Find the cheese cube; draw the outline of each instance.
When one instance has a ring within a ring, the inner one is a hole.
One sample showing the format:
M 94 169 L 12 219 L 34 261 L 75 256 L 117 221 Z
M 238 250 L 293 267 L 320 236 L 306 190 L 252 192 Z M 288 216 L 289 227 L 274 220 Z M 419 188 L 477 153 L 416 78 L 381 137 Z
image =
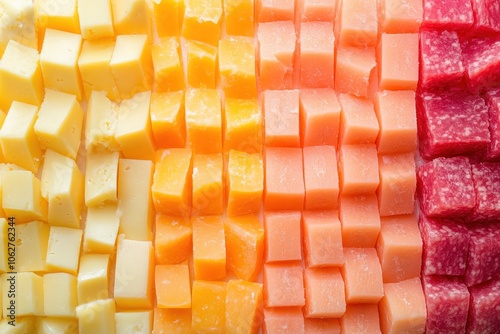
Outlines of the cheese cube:
M 115 314 L 116 310 L 115 301 L 112 299 L 102 299 L 77 306 L 76 310 L 76 314 L 78 318 L 79 333 L 107 334 L 111 334 L 115 333 L 116 329 Z
M 73 159 L 76 159 L 77 154 L 80 144 L 83 119 L 83 112 L 74 95 L 48 89 L 46 89 L 45 98 L 38 113 L 38 117 L 34 125 L 34 129 L 42 146 L 53 150 L 61 154 L 68 156 Z
M 293 2 L 285 0 L 260 0 L 258 3 L 257 13 L 258 11 L 258 22 L 269 22 L 290 20 L 294 20 L 295 12 L 295 5 Z
M 80 249 L 83 235 L 83 231 L 79 229 L 65 227 L 51 226 L 49 234 L 46 261 L 47 269 L 56 272 L 66 272 L 76 276 L 78 268 L 80 255 Z
M 47 204 L 46 200 L 42 198 L 40 181 L 32 172 L 24 170 L 14 170 L 10 171 L 2 171 L 2 189 L 3 193 L 2 200 L 2 206 L 7 217 L 16 216 L 16 222 L 20 223 L 25 222 L 29 222 L 35 220 L 47 221 Z
M 150 111 L 150 115 L 152 126 L 152 130 L 157 147 L 162 148 L 176 147 L 183 148 L 186 144 L 186 128 L 184 102 L 184 91 L 179 91 L 177 92 L 172 92 L 152 93 Z
M 216 81 L 217 53 L 218 49 L 217 47 L 206 43 L 195 41 L 187 41 L 187 82 L 189 86 L 196 88 L 209 88 L 213 89 L 216 88 Z
M 140 159 L 153 160 L 155 153 L 155 145 L 152 132 L 149 112 L 151 96 L 151 91 L 139 93 L 127 100 L 122 101 L 119 108 L 117 125 L 115 135 L 116 140 L 120 146 L 120 150 L 125 158 L 134 159 Z
M 263 92 L 263 113 L 265 118 L 264 122 L 265 130 L 265 142 L 266 146 L 281 147 L 300 147 L 300 128 L 299 105 L 299 90 L 268 90 Z
M 192 255 L 192 226 L 189 218 L 177 216 L 169 216 L 162 214 L 156 214 L 155 229 L 154 239 L 156 264 L 177 264 L 187 260 Z
M 63 2 L 56 0 L 38 0 L 34 2 L 34 8 L 37 26 L 39 34 L 43 34 L 46 28 L 54 29 L 80 34 L 80 26 L 77 8 L 77 0 L 67 0 Z
M 218 333 L 223 333 L 225 329 L 225 310 L 226 298 L 227 282 L 194 281 L 192 289 L 192 331 L 195 333 L 213 332 Z
M 2 181 L 1 183 L 2 177 L 2 171 L 18 170 L 22 170 L 24 169 L 14 164 L 10 164 L 0 163 L 0 217 L 7 218 L 7 217 L 3 208 L 1 204 L 2 202 Z M 1 265 L 0 267 L 1 269 Z
M 141 34 L 136 35 L 118 35 L 116 38 L 116 43 L 110 63 L 112 73 L 121 98 L 125 99 L 133 97 L 136 93 L 150 90 L 152 85 L 153 77 L 153 66 L 151 52 L 147 35 Z
M 2 304 L 6 307 L 5 312 L 9 312 L 7 305 L 15 304 L 15 317 L 33 316 L 35 315 L 40 316 L 44 314 L 43 287 L 43 277 L 31 272 L 19 272 L 17 273 L 6 273 L 1 276 L 2 292 Z M 7 333 L 11 333 L 10 329 Z M 10 313 L 6 313 L 5 316 Z
M 152 239 L 152 229 L 154 217 L 154 211 L 152 202 L 151 189 L 154 167 L 152 162 L 143 160 L 120 159 L 118 169 L 118 211 L 120 214 L 120 223 L 119 234 L 125 234 L 126 239 L 141 240 L 145 241 Z
M 357 196 L 341 196 L 340 205 L 340 213 L 339 217 L 342 225 L 342 243 L 344 247 L 374 247 L 378 239 L 381 226 L 377 197 L 375 193 Z
M 115 313 L 116 330 L 116 334 L 148 334 L 152 333 L 153 327 L 153 312 L 150 310 L 146 311 L 130 312 L 119 312 Z
M 339 100 L 342 110 L 340 120 L 339 141 L 339 145 L 364 144 L 375 143 L 376 140 L 379 133 L 379 124 L 374 109 L 373 103 L 370 99 L 360 98 L 347 94 L 339 94 Z
M 79 0 L 77 5 L 81 34 L 84 39 L 93 40 L 108 37 L 114 37 L 114 32 L 110 0 L 97 0 L 93 1 Z
M 184 78 L 184 71 L 183 69 L 179 43 L 176 37 L 166 37 L 160 39 L 157 43 L 153 44 L 151 49 L 154 72 L 155 92 L 172 91 L 176 91 L 184 89 L 185 85 Z
M 75 311 L 78 304 L 77 287 L 77 277 L 66 273 L 50 273 L 43 276 L 43 291 L 44 313 L 45 316 L 61 317 L 73 317 L 76 315 Z
M 185 7 L 184 0 L 161 0 L 159 1 L 153 1 L 153 7 L 155 23 L 157 34 L 160 38 L 168 36 L 179 36 L 182 28 Z
M 319 268 L 315 269 L 307 268 L 304 272 L 304 285 L 306 298 L 306 302 L 304 310 L 305 317 L 312 318 L 339 318 L 346 312 L 346 303 L 344 289 L 344 283 L 339 268 Z
M 191 333 L 192 314 L 191 309 L 168 309 L 154 308 L 154 314 L 153 333 Z
M 243 36 L 254 37 L 254 0 L 224 0 L 225 29 L 226 35 L 239 36 Z
M 89 99 L 93 91 L 102 91 L 106 93 L 107 97 L 113 100 L 119 99 L 119 94 L 114 79 L 110 63 L 115 45 L 115 40 L 108 38 L 96 40 L 85 40 L 82 46 L 80 55 L 78 59 L 78 66 L 80 71 L 85 97 Z
M 269 308 L 265 308 L 263 314 L 264 319 L 263 322 L 263 329 L 265 333 L 273 333 L 280 332 L 284 328 L 291 333 L 305 333 L 305 320 L 302 309 L 298 307 L 283 308 L 279 307 L 271 307 Z
M 265 243 L 265 250 L 264 259 L 266 263 L 301 261 L 302 259 L 302 253 L 301 246 L 302 242 L 301 229 L 301 213 L 292 211 L 288 212 L 264 212 L 264 219 Z
M 360 332 L 371 333 L 381 333 L 380 326 L 380 318 L 378 309 L 377 304 L 347 304 L 346 311 L 344 315 L 340 318 L 341 332 L 344 333 L 356 333 Z
M 423 19 L 423 2 L 420 0 L 412 0 L 408 1 L 402 0 L 382 0 L 379 7 L 380 15 L 379 19 L 382 32 L 394 34 L 399 33 L 418 33 Z
M 256 68 L 255 65 L 255 48 L 253 39 L 245 37 L 229 37 L 219 42 L 219 73 L 221 82 L 221 86 L 225 94 L 225 98 L 257 98 Z
M 261 283 L 257 283 L 240 280 L 230 280 L 227 284 L 226 298 L 225 317 L 226 333 L 247 333 L 254 334 L 258 333 L 262 323 L 263 301 L 262 292 L 263 288 Z
M 185 99 L 185 106 L 187 129 L 190 146 L 194 153 L 217 153 L 222 151 L 222 119 L 221 98 L 219 92 L 214 89 L 190 89 L 186 91 Z
M 265 307 L 280 309 L 283 307 L 301 307 L 305 305 L 305 294 L 303 274 L 303 269 L 299 262 L 298 264 L 294 262 L 288 263 L 283 263 L 264 264 L 263 277 L 264 287 L 263 291 Z
M 193 231 L 193 255 L 194 275 L 196 280 L 216 280 L 223 279 L 226 275 L 226 251 L 224 225 L 221 216 L 205 216 L 203 217 L 193 217 L 191 220 Z
M 110 0 L 111 4 L 114 30 L 116 35 L 135 34 L 150 34 L 150 16 L 149 1 L 143 0 Z
M 154 282 L 154 251 L 151 241 L 138 241 L 125 239 L 122 234 L 119 239 L 116 254 L 116 261 L 114 287 L 114 298 L 119 308 L 151 308 L 154 303 L 153 296 Z
M 40 66 L 40 57 L 37 51 L 12 40 L 8 43 L 2 58 L 0 60 L 0 90 L 2 93 L 0 97 L 0 108 L 4 110 L 8 110 L 14 100 L 39 106 L 43 99 L 43 78 Z
M 320 21 L 325 21 L 334 22 L 336 9 L 340 6 L 340 1 L 324 0 L 302 0 L 301 17 L 301 22 Z
M 0 58 L 3 53 L 9 41 L 14 40 L 36 50 L 38 45 L 35 23 L 35 14 L 33 2 L 32 0 L 20 0 L 16 1 L 2 0 L 0 3 L 0 11 L 2 15 L 0 18 Z
M 86 159 L 85 190 L 85 204 L 88 206 L 96 206 L 101 205 L 107 202 L 114 203 L 117 201 L 117 180 L 118 170 L 119 152 L 101 151 L 103 152 L 88 152 Z
M 41 195 L 48 200 L 48 221 L 50 225 L 71 227 L 76 228 L 80 228 L 80 216 L 84 200 L 84 177 L 74 160 L 48 149 L 45 154 L 41 180 Z
M 172 265 L 157 265 L 155 268 L 156 305 L 160 308 L 191 308 L 191 284 L 189 274 L 189 266 L 186 264 L 176 264 Z
M 223 213 L 223 195 L 224 191 L 223 184 L 223 158 L 221 153 L 215 154 L 198 154 L 194 155 L 193 160 L 192 187 L 193 187 L 192 202 L 192 215 L 219 215 Z
M 342 93 L 348 93 L 360 97 L 366 97 L 371 95 L 372 91 L 377 85 L 376 77 L 377 77 L 375 52 L 374 48 L 360 48 L 348 46 L 339 46 L 336 53 L 335 72 L 335 90 Z
M 8 236 L 8 231 L 9 227 L 8 220 L 4 218 L 0 218 L 0 235 L 3 237 L 0 237 L 0 272 L 6 272 L 11 270 L 9 270 L 8 259 L 8 241 L 9 243 Z M 2 315 L 1 310 L 0 312 L 0 318 Z M 1 285 L 0 287 L 0 294 L 1 292 Z M 0 301 L 0 305 L 1 307 L 1 303 Z M 11 231 L 12 233 L 12 228 Z
M 228 152 L 233 149 L 249 153 L 256 153 L 262 151 L 262 117 L 260 108 L 257 99 L 235 99 L 226 97 L 224 104 L 224 119 L 223 124 L 225 125 L 223 143 L 224 151 Z
M 343 1 L 338 7 L 338 12 L 336 20 L 336 38 L 341 45 L 351 45 L 357 47 L 375 46 L 377 41 L 378 27 L 378 8 L 377 1 L 367 0 L 350 0 L 348 1 Z
M 379 185 L 378 159 L 375 144 L 365 144 L 363 145 L 344 145 L 340 148 L 338 161 L 339 165 L 339 175 L 341 194 L 346 195 L 360 195 L 369 194 L 375 192 Z
M 31 271 L 43 272 L 47 269 L 46 262 L 46 258 L 47 254 L 50 229 L 49 225 L 38 221 L 33 221 L 29 223 L 16 225 L 16 236 L 17 240 L 15 268 L 18 272 Z
M 80 102 L 82 96 L 82 89 L 80 75 L 78 68 L 78 58 L 80 54 L 82 41 L 82 37 L 78 34 L 71 33 L 52 29 L 47 29 L 45 35 L 42 48 L 40 54 L 40 62 L 44 80 L 45 88 L 52 89 L 75 95 Z M 64 44 L 64 48 L 60 47 Z
M 104 92 L 92 91 L 87 108 L 85 126 L 85 146 L 87 151 L 101 150 L 106 149 L 113 151 L 119 150 L 119 145 L 116 140 L 115 135 L 118 119 L 118 107 L 109 100 Z
M 119 218 L 117 215 L 117 208 L 116 204 L 110 204 L 97 207 L 89 207 L 87 211 L 83 247 L 84 252 L 93 253 L 107 253 L 111 254 L 114 251 L 119 228 Z
M 60 333 L 69 334 L 78 334 L 78 320 L 76 317 L 72 318 L 48 317 L 37 317 L 35 325 L 39 333 L 48 334 L 56 334 Z M 16 323 L 16 327 L 19 326 L 19 322 Z M 27 319 L 26 317 L 22 320 Z M 23 333 L 27 333 L 26 331 Z
M 10 108 L 0 132 L 0 143 L 2 147 L 3 154 L 6 162 L 15 164 L 31 171 L 37 172 L 42 156 L 42 151 L 34 130 L 34 126 L 38 111 L 38 107 L 31 105 L 15 101 Z
M 218 43 L 221 31 L 221 25 L 223 10 L 221 0 L 188 0 L 186 4 L 182 28 L 182 36 L 189 40 L 196 40 L 210 44 L 215 45 Z
M 85 254 L 81 256 L 77 279 L 78 301 L 79 305 L 102 299 L 109 298 L 110 295 L 109 290 L 109 255 L 105 254 Z

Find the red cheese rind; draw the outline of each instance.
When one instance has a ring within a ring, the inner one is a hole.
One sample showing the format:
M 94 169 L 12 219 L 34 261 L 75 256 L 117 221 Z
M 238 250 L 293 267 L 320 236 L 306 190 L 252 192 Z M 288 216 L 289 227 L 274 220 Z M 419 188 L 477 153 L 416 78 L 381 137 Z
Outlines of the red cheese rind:
M 470 295 L 470 302 L 467 327 L 467 333 L 488 334 L 498 333 L 498 329 L 500 328 L 500 313 L 498 309 L 500 304 L 500 279 L 495 279 L 481 285 L 474 286 L 469 289 Z
M 465 272 L 464 281 L 468 287 L 485 282 L 493 278 L 500 276 L 500 229 L 497 222 L 488 224 L 480 224 L 469 227 L 470 243 L 469 241 L 467 267 Z
M 474 182 L 474 187 L 476 195 L 476 205 L 473 211 L 470 219 L 473 221 L 486 221 L 494 219 L 500 219 L 500 163 L 488 162 L 472 164 L 472 178 Z
M 454 2 L 452 6 L 448 1 L 436 0 L 424 0 L 423 5 L 424 9 L 423 14 L 423 21 L 420 27 L 424 30 L 463 30 L 468 28 L 473 24 L 474 20 L 473 12 L 471 2 L 470 0 L 463 0 L 458 2 Z

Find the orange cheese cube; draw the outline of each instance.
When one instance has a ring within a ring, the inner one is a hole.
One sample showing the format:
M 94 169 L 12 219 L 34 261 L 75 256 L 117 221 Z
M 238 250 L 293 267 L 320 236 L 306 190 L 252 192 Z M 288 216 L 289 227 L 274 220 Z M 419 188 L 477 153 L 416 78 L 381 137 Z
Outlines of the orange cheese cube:
M 271 146 L 278 147 L 300 147 L 300 125 L 299 110 L 299 90 L 268 90 L 263 92 L 263 107 L 265 131 L 265 143 L 267 147 Z
M 192 215 L 221 215 L 223 212 L 223 194 L 224 190 L 222 176 L 223 178 L 223 161 L 221 152 L 216 154 L 195 154 L 193 158 L 193 162 L 192 185 L 193 189 L 192 200 Z
M 339 168 L 340 190 L 342 195 L 358 195 L 374 193 L 379 184 L 379 172 L 377 152 L 374 144 L 367 144 L 363 145 L 342 145 L 339 151 Z
M 221 25 L 223 10 L 221 0 L 189 0 L 185 2 L 185 9 L 181 34 L 188 40 L 195 40 L 217 46 L 221 32 Z
M 340 123 L 339 146 L 345 144 L 349 145 L 354 144 L 366 144 L 375 143 L 379 132 L 379 124 L 374 109 L 373 103 L 370 99 L 360 98 L 346 94 L 340 94 L 339 101 L 342 108 Z
M 415 90 L 417 86 L 418 76 L 419 39 L 418 34 L 389 34 L 383 33 L 378 46 L 379 82 L 379 90 Z M 399 64 L 396 66 L 393 64 Z
M 381 332 L 390 334 L 407 332 L 408 333 L 424 333 L 427 315 L 425 299 L 420 278 L 417 277 L 396 283 L 388 283 L 384 284 L 384 288 L 385 294 L 379 304 Z
M 150 18 L 151 14 L 150 9 L 150 5 L 147 1 L 141 0 L 110 0 L 111 4 L 114 30 L 116 35 L 135 34 L 148 34 L 152 31 L 150 25 L 151 21 Z
M 295 12 L 295 7 L 294 2 L 285 0 L 259 0 L 258 3 L 257 14 L 258 12 L 258 22 L 270 22 L 279 21 L 294 20 Z
M 177 37 L 165 37 L 160 39 L 157 43 L 153 44 L 151 49 L 154 72 L 155 92 L 171 91 L 176 91 L 184 89 L 185 85 L 184 78 L 184 73 L 181 58 L 179 43 Z
M 263 279 L 264 285 L 264 303 L 266 307 L 280 307 L 301 306 L 305 306 L 305 301 L 303 279 L 303 270 L 300 264 L 264 264 L 264 275 Z
M 178 334 L 191 333 L 191 326 L 192 318 L 191 309 L 170 309 L 154 308 L 153 323 L 153 329 L 152 334 L 165 334 L 167 333 Z
M 221 82 L 221 86 L 225 94 L 225 98 L 253 98 L 257 97 L 256 69 L 255 64 L 255 48 L 253 38 L 243 37 L 227 37 L 219 42 L 218 58 L 219 64 L 219 73 Z
M 226 35 L 243 36 L 254 37 L 254 0 L 224 0 L 225 29 Z
M 380 216 L 388 216 L 404 214 L 409 214 L 413 212 L 415 206 L 416 174 L 415 153 L 404 153 L 406 154 L 388 155 L 383 155 L 379 156 L 379 166 L 380 184 L 377 190 L 379 205 Z
M 189 86 L 196 88 L 208 88 L 212 89 L 216 88 L 217 53 L 218 49 L 217 47 L 206 43 L 195 41 L 188 41 L 186 45 L 187 58 L 187 82 Z
M 384 289 L 382 277 L 382 271 L 376 250 L 373 248 L 344 248 L 345 263 L 341 270 L 345 284 L 346 300 L 347 303 L 377 303 L 384 295 Z
M 214 89 L 187 89 L 185 97 L 185 108 L 187 129 L 190 146 L 194 153 L 218 153 L 222 151 L 222 118 L 221 99 L 218 91 Z
M 225 315 L 227 288 L 227 282 L 214 282 L 194 280 L 192 288 L 192 329 L 193 333 L 205 333 L 210 332 L 219 333 L 223 333 L 225 329 Z
M 417 125 L 416 116 L 415 91 L 383 91 L 376 94 L 374 100 L 375 110 L 380 127 L 380 131 L 377 140 L 377 148 L 379 154 L 386 154 L 412 152 L 416 150 L 417 146 Z
M 260 273 L 262 268 L 264 249 L 264 228 L 258 217 L 253 215 L 242 216 L 227 218 L 224 223 L 227 263 L 227 268 L 231 270 L 238 278 L 248 281 L 255 281 Z
M 156 265 L 155 270 L 155 286 L 157 307 L 162 308 L 173 308 L 177 309 L 184 308 L 191 308 L 191 284 L 189 274 L 189 268 L 187 264 L 173 264 L 171 265 Z
M 181 31 L 184 16 L 185 6 L 185 0 L 161 0 L 159 1 L 153 1 L 153 10 L 156 29 L 157 34 L 160 38 L 170 36 L 179 36 Z
M 389 33 L 393 34 L 402 33 L 418 33 L 423 19 L 423 2 L 420 0 L 382 0 L 380 3 L 380 26 L 383 33 Z
M 377 304 L 348 304 L 346 310 L 345 314 L 340 318 L 341 330 L 342 333 L 366 333 L 381 334 L 380 328 L 379 315 Z
M 287 308 L 280 308 L 272 307 L 270 308 L 265 308 L 264 312 L 263 333 L 267 334 L 276 333 L 304 333 L 305 330 L 304 319 L 301 309 L 297 307 Z
M 191 220 L 193 231 L 193 255 L 194 275 L 196 280 L 214 280 L 223 279 L 226 275 L 226 251 L 224 225 L 221 216 L 205 216 L 203 217 L 193 217 Z
M 224 117 L 223 124 L 225 125 L 223 143 L 224 151 L 228 152 L 233 149 L 249 153 L 256 153 L 262 151 L 262 117 L 260 107 L 257 99 L 238 99 L 225 97 L 224 106 Z
M 307 211 L 302 214 L 303 248 L 305 261 L 308 268 L 324 267 L 329 266 L 339 267 L 343 265 L 344 261 L 341 227 L 337 211 L 333 211 L 329 212 L 325 211 Z
M 191 203 L 192 183 L 191 177 L 192 173 L 192 154 L 191 149 L 177 148 L 167 149 L 157 151 L 155 169 L 152 187 L 152 197 L 156 212 L 177 215 L 189 215 Z
M 159 213 L 156 215 L 154 239 L 156 264 L 177 264 L 187 260 L 192 253 L 192 228 L 190 220 L 185 217 L 179 217 L 169 216 Z
M 298 5 L 301 6 L 301 22 L 316 21 L 323 21 L 334 22 L 336 10 L 337 3 L 341 3 L 339 0 L 301 0 Z
M 302 150 L 298 148 L 266 148 L 265 159 L 265 176 L 264 199 L 264 210 L 302 210 L 304 206 L 305 189 L 304 186 L 302 158 Z
M 377 1 L 369 0 L 351 0 L 347 1 L 339 1 L 338 16 L 336 20 L 336 38 L 341 45 L 349 45 L 357 47 L 375 46 L 377 41 L 378 29 L 378 14 Z
M 265 249 L 265 262 L 267 263 L 289 261 L 301 261 L 302 257 L 301 248 L 301 212 L 288 212 L 274 213 L 264 212 Z
M 263 304 L 262 289 L 262 284 L 258 283 L 248 282 L 240 280 L 230 280 L 227 285 L 225 312 L 225 332 L 228 333 L 254 334 L 258 334 L 262 321 Z
M 302 22 L 300 29 L 300 87 L 324 88 L 329 87 L 334 87 L 334 44 L 333 23 L 329 22 Z
M 338 46 L 336 55 L 335 80 L 335 90 L 342 93 L 348 93 L 356 96 L 363 97 L 371 96 L 372 92 L 377 87 L 377 77 L 375 52 L 375 48 L 359 48 L 348 46 Z
M 339 319 L 335 318 L 305 318 L 304 321 L 305 329 L 305 333 L 318 334 L 332 334 L 330 333 L 341 334 L 340 327 L 340 323 Z
M 304 281 L 306 302 L 304 310 L 305 317 L 312 318 L 339 318 L 345 313 L 346 307 L 346 302 L 344 288 L 344 283 L 339 268 L 317 268 L 313 269 L 309 268 L 304 270 Z
M 334 146 L 310 146 L 303 149 L 304 180 L 305 188 L 305 202 L 304 206 L 306 210 L 334 209 L 338 207 L 339 185 L 337 166 L 337 160 Z
M 294 62 L 296 50 L 296 34 L 293 21 L 278 21 L 274 22 L 259 23 L 258 28 L 258 41 L 259 49 L 258 64 L 260 77 L 259 78 L 262 91 L 270 89 L 291 89 L 293 86 L 294 66 Z
M 300 114 L 301 132 L 302 146 L 306 146 L 329 145 L 337 147 L 341 109 L 337 96 L 334 90 L 325 88 L 326 89 L 301 89 L 299 94 L 300 102 Z
M 177 92 L 172 92 L 152 93 L 151 97 L 150 114 L 153 135 L 158 148 L 183 148 L 186 144 L 186 128 L 184 102 L 184 91 L 179 91 Z
M 374 247 L 380 231 L 380 219 L 378 207 L 378 201 L 375 194 L 367 194 L 369 195 L 351 196 L 341 196 L 340 203 L 340 218 L 342 229 L 342 240 L 344 247 Z
M 419 277 L 421 272 L 422 258 L 422 239 L 419 230 L 416 215 L 400 215 L 402 216 L 384 217 L 381 218 L 381 229 L 376 248 L 381 264 L 384 283 L 390 283 L 397 282 L 415 277 Z
M 251 154 L 234 150 L 230 150 L 229 155 L 226 176 L 227 202 L 227 215 L 232 216 L 256 213 L 260 212 L 264 185 L 264 173 L 262 155 L 257 153 Z

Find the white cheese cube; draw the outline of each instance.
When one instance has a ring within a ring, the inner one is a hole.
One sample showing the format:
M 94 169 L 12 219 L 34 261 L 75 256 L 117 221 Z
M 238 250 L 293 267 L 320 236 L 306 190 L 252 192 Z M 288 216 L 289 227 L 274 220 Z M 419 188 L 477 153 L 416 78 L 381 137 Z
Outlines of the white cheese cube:
M 80 259 L 80 264 L 77 279 L 78 301 L 79 305 L 87 303 L 96 300 L 109 298 L 109 255 L 105 254 L 83 254 Z
M 97 152 L 88 152 L 86 159 L 85 190 L 85 204 L 88 206 L 97 206 L 102 205 L 105 203 L 116 203 L 117 199 L 117 178 L 118 170 L 119 152 L 101 151 Z
M 46 259 L 50 229 L 49 225 L 38 221 L 34 221 L 29 223 L 16 225 L 16 254 L 15 269 L 20 272 L 29 271 L 43 272 L 46 271 Z
M 114 36 L 113 24 L 110 0 L 78 0 L 77 6 L 80 25 L 81 34 L 84 39 L 97 39 Z
M 107 204 L 107 205 L 96 207 L 88 207 L 85 228 L 83 250 L 87 253 L 111 253 L 114 251 L 119 228 L 119 218 L 117 215 L 117 204 Z
M 46 261 L 47 269 L 56 272 L 65 272 L 74 275 L 78 274 L 77 273 L 80 255 L 80 251 L 83 234 L 83 231 L 79 229 L 55 226 L 51 226 L 50 228 L 47 251 Z
M 75 311 L 78 304 L 77 291 L 77 280 L 75 276 L 65 273 L 48 273 L 43 276 L 43 290 L 44 312 L 45 316 L 64 317 L 73 317 L 76 315 Z

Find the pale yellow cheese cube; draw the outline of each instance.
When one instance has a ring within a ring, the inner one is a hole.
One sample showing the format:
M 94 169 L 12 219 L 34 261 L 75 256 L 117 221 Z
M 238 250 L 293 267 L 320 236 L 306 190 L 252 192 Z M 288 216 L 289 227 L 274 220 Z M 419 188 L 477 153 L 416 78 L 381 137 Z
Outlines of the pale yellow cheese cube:
M 138 241 L 125 239 L 123 235 L 119 235 L 116 257 L 115 277 L 114 286 L 114 298 L 118 307 L 130 309 L 145 308 L 151 308 L 153 305 L 153 295 L 154 257 L 153 245 L 151 241 Z
M 34 0 L 34 7 L 38 32 L 43 32 L 46 28 L 50 28 L 80 34 L 80 27 L 77 9 L 77 0 Z
M 113 151 L 119 150 L 119 145 L 115 137 L 116 128 L 118 120 L 118 107 L 107 98 L 104 92 L 93 91 L 90 96 L 88 103 L 86 115 L 85 134 L 86 141 L 85 146 L 87 151 L 100 150 L 107 149 Z
M 120 224 L 119 233 L 124 234 L 127 239 L 147 241 L 152 239 L 152 227 L 155 216 L 152 201 L 151 190 L 154 168 L 154 164 L 150 161 L 145 160 L 119 159 L 118 182 L 118 210 L 120 214 Z
M 179 43 L 177 37 L 165 37 L 160 39 L 157 43 L 153 44 L 151 48 L 154 71 L 155 92 L 166 92 L 183 90 L 185 87 L 184 74 Z
M 118 35 L 110 64 L 114 79 L 121 98 L 125 99 L 133 97 L 136 93 L 150 90 L 152 85 L 153 77 L 153 70 L 152 57 L 147 35 L 143 34 L 135 35 Z
M 119 152 L 99 151 L 94 152 L 88 152 L 86 159 L 85 188 L 85 204 L 88 206 L 98 206 L 107 203 L 116 203 L 117 199 L 117 178 L 118 170 Z
M 81 334 L 116 334 L 115 314 L 116 310 L 114 299 L 100 299 L 92 302 L 77 306 L 76 310 L 79 326 L 79 330 Z
M 0 111 L 0 128 L 1 130 L 1 126 L 2 127 L 6 117 L 6 113 L 1 110 Z M 5 162 L 5 160 L 2 148 L 0 143 L 0 163 Z
M 35 220 L 47 221 L 47 202 L 41 195 L 41 186 L 40 181 L 32 172 L 24 170 L 14 170 L 10 171 L 1 171 L 2 185 L 2 206 L 7 217 L 15 217 L 17 223 L 29 222 Z
M 149 34 L 150 30 L 151 14 L 149 6 L 149 0 L 111 0 L 111 4 L 114 28 L 116 35 L 127 34 Z
M 2 203 L 2 192 L 3 194 L 2 187 L 2 173 L 1 171 L 22 170 L 24 169 L 14 164 L 2 163 L 0 163 L 0 213 L 0 217 L 7 218 L 8 218 L 6 215 L 1 203 Z M 0 273 L 1 271 L 1 265 L 0 267 Z
M 55 272 L 65 272 L 74 275 L 78 274 L 77 273 L 80 255 L 80 251 L 83 234 L 83 231 L 79 229 L 65 227 L 51 226 L 50 228 L 47 251 L 46 262 L 47 270 Z
M 80 263 L 77 278 L 78 304 L 84 304 L 96 300 L 109 298 L 109 255 L 105 254 L 83 254 L 80 259 Z
M 36 322 L 37 334 L 79 334 L 78 325 L 78 319 L 76 318 L 46 317 L 36 317 Z
M 0 94 L 0 109 L 8 110 L 13 101 L 17 101 L 35 105 L 40 105 L 43 99 L 44 91 L 44 86 L 38 51 L 12 40 L 8 43 L 2 58 L 0 60 L 0 90 L 3 94 Z
M 111 253 L 114 251 L 120 223 L 117 213 L 117 204 L 108 204 L 97 207 L 89 207 L 87 212 L 83 248 L 84 252 L 89 253 Z
M 42 48 L 40 54 L 40 61 L 45 87 L 49 89 L 58 90 L 69 94 L 73 94 L 80 101 L 82 97 L 82 89 L 80 75 L 78 67 L 78 58 L 81 50 L 82 40 L 81 35 L 58 30 L 50 29 L 46 29 Z
M 0 57 L 1 57 L 9 41 L 13 40 L 34 49 L 37 49 L 38 45 L 35 23 L 35 12 L 32 0 L 0 0 Z
M 2 319 L 0 322 L 0 333 L 19 334 L 38 333 L 36 327 L 36 321 L 39 317 L 30 316 L 18 318 L 14 321 L 8 318 Z M 46 333 L 41 332 L 44 334 Z M 12 325 L 15 324 L 15 326 Z
M 13 249 L 12 245 L 9 249 L 9 238 L 11 238 L 11 245 L 13 240 L 15 241 L 14 233 L 15 223 L 13 223 L 10 230 L 11 234 L 8 234 L 9 230 L 9 225 L 7 219 L 3 218 L 0 218 L 0 274 L 5 272 L 10 271 L 8 257 L 9 250 L 10 250 L 14 250 Z M 15 263 L 15 257 L 11 257 L 11 262 Z M 1 310 L 0 312 L 0 319 L 1 317 Z
M 148 334 L 152 333 L 153 312 L 151 311 L 131 312 L 118 312 L 115 314 L 116 328 L 116 334 Z
M 78 304 L 77 289 L 77 280 L 76 276 L 66 273 L 48 273 L 43 276 L 43 291 L 44 313 L 47 316 L 62 317 L 73 317 L 76 315 L 75 311 Z
M 222 16 L 223 12 L 221 0 L 188 0 L 186 3 L 182 29 L 182 36 L 189 40 L 196 40 L 214 45 L 217 45 L 220 37 Z
M 16 253 L 15 270 L 21 272 L 30 271 L 43 272 L 47 270 L 46 261 L 50 229 L 49 225 L 39 221 L 33 221 L 29 223 L 16 225 Z
M 17 321 L 17 317 L 32 316 L 40 316 L 44 314 L 43 285 L 43 277 L 31 272 L 20 272 L 18 273 L 6 273 L 1 276 L 2 292 L 2 303 L 4 306 L 4 318 L 12 312 L 8 307 L 15 303 L 15 316 Z
M 5 162 L 16 164 L 35 173 L 38 169 L 42 155 L 42 151 L 34 130 L 34 126 L 38 111 L 38 107 L 30 104 L 14 101 L 11 106 L 0 132 L 0 142 L 4 156 Z
M 37 119 L 34 126 L 34 129 L 42 146 L 48 148 L 73 159 L 76 159 L 81 139 L 81 135 L 83 120 L 83 112 L 79 104 L 74 95 L 53 90 L 47 89 L 45 94 L 45 98 L 40 108 Z
M 110 0 L 78 0 L 77 7 L 79 19 L 81 34 L 84 39 L 97 39 L 114 36 L 114 32 Z

